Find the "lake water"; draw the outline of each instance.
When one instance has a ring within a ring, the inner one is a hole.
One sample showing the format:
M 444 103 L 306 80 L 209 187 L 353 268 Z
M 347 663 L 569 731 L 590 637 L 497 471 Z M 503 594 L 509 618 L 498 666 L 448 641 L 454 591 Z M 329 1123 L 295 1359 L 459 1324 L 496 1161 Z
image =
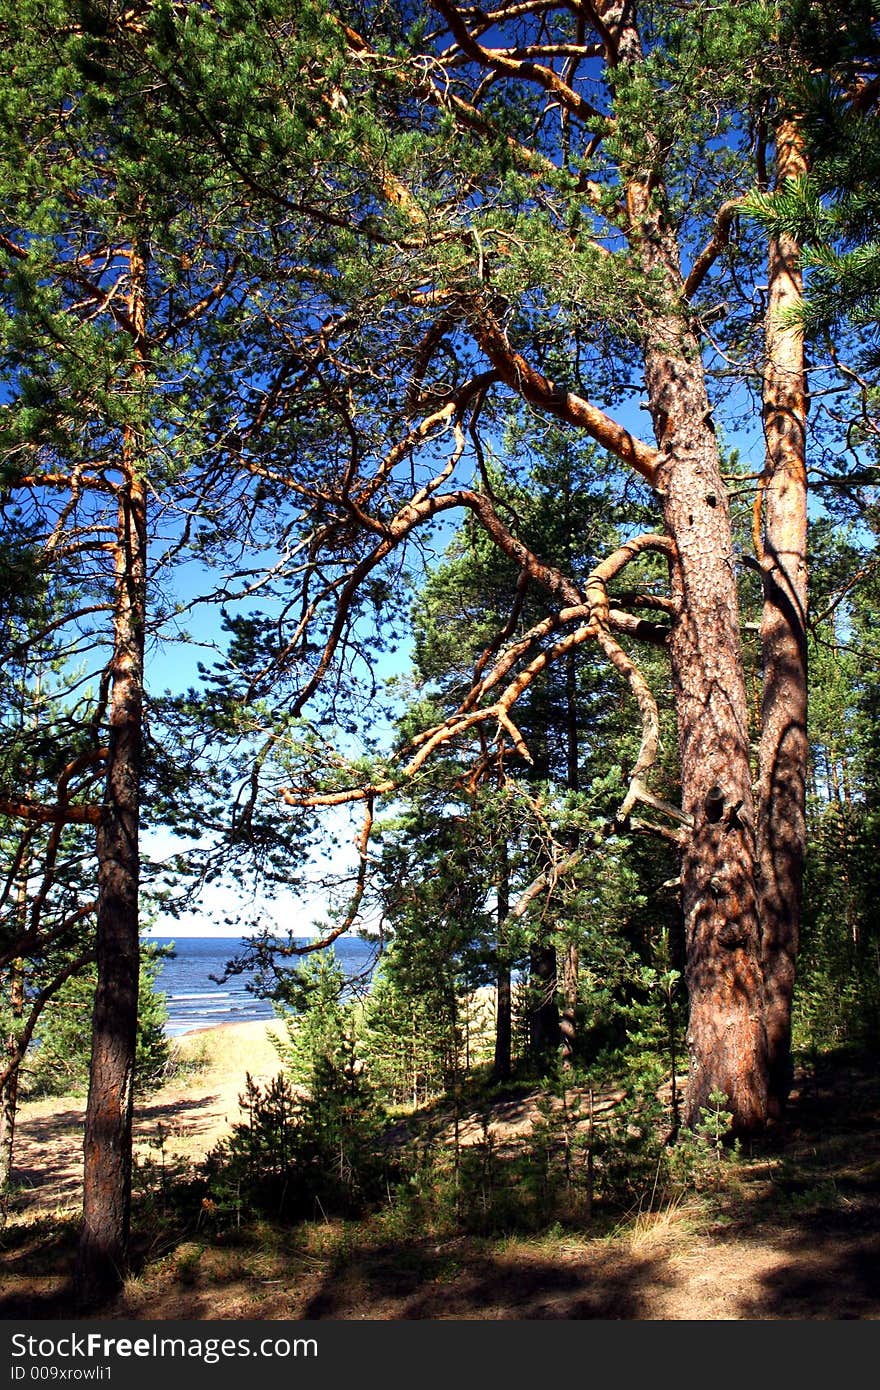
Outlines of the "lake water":
M 247 987 L 254 980 L 251 974 L 234 975 L 221 984 L 211 977 L 222 978 L 227 962 L 240 952 L 245 943 L 229 937 L 153 937 L 152 941 L 159 945 L 174 943 L 175 955 L 162 963 L 157 975 L 156 989 L 165 993 L 169 1017 L 165 1031 L 171 1036 L 220 1024 L 273 1018 L 272 1002 L 253 995 Z M 341 937 L 333 944 L 337 959 L 347 975 L 354 976 L 369 972 L 377 954 L 375 944 L 356 938 Z M 292 957 L 291 965 L 299 963 Z

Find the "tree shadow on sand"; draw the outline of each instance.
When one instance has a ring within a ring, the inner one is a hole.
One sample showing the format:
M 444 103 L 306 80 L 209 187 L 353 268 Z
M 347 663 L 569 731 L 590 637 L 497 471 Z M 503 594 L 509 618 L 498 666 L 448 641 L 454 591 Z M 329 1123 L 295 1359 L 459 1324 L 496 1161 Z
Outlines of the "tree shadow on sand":
M 728 1236 L 746 1244 L 772 1243 L 779 1260 L 758 1278 L 759 1291 L 739 1299 L 739 1316 L 746 1319 L 856 1319 L 880 1317 L 880 1090 L 875 1067 L 830 1057 L 822 1060 L 802 1082 L 779 1141 L 770 1183 L 759 1184 L 750 1194 L 747 1182 L 738 1209 L 732 1205 Z
M 81 1200 L 82 1178 L 82 1138 L 84 1107 L 77 1107 L 42 1115 L 30 1115 L 19 1129 L 16 1148 L 17 1159 L 12 1176 L 13 1195 L 9 1202 L 9 1211 L 24 1215 L 32 1209 L 51 1207 L 62 1210 L 76 1210 Z M 194 1099 L 181 1099 L 173 1102 L 138 1106 L 133 1137 L 136 1148 L 155 1143 L 161 1127 L 164 1137 L 196 1137 L 214 1127 L 210 1107 L 221 1099 L 218 1094 Z
M 299 1315 L 306 1319 L 342 1319 L 365 1316 L 392 1319 L 642 1319 L 651 1317 L 649 1292 L 668 1279 L 662 1256 L 642 1256 L 609 1249 L 605 1254 L 592 1252 L 589 1262 L 558 1258 L 547 1251 L 511 1258 L 490 1251 L 474 1258 L 454 1241 L 434 1248 L 425 1244 L 391 1245 L 350 1252 L 328 1273 Z

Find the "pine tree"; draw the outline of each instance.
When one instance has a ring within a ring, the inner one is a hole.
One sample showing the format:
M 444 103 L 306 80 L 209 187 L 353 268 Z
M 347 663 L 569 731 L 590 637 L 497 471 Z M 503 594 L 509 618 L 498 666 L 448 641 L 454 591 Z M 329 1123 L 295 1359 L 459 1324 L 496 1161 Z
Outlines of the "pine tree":
M 3 6 L 0 33 L 10 62 L 0 89 L 0 196 L 4 210 L 0 245 L 0 348 L 4 394 L 0 432 L 3 532 L 12 549 L 10 572 L 20 565 L 21 536 L 26 535 L 40 575 L 52 577 L 64 611 L 28 639 L 34 653 L 49 636 L 63 635 L 66 656 L 88 692 L 66 746 L 53 749 L 70 776 L 55 800 L 31 801 L 10 784 L 1 787 L 3 812 L 26 824 L 89 826 L 95 833 L 97 982 L 93 1020 L 92 1078 L 86 1122 L 84 1208 L 78 1288 L 85 1302 L 98 1300 L 123 1277 L 130 1211 L 131 1115 L 139 965 L 140 826 L 162 746 L 145 740 L 145 664 L 150 641 L 174 625 L 180 610 L 159 577 L 176 563 L 217 553 L 235 535 L 249 506 L 235 480 L 243 433 L 268 411 L 278 380 L 267 382 L 253 342 L 261 315 L 249 298 L 271 235 L 247 213 L 248 198 L 275 161 L 262 136 L 276 125 L 272 103 L 251 105 L 255 47 L 273 45 L 261 22 L 233 0 L 216 20 L 151 4 L 135 12 L 120 5 L 52 2 Z M 181 790 L 165 765 L 164 796 Z M 230 40 L 227 25 L 245 24 L 240 42 Z
M 332 87 L 314 125 L 315 177 L 328 192 L 328 205 L 308 212 L 318 254 L 299 262 L 296 293 L 327 326 L 312 402 L 290 415 L 291 466 L 271 476 L 303 512 L 304 572 L 284 662 L 302 664 L 293 714 L 322 699 L 342 731 L 365 713 L 350 679 L 356 667 L 369 671 L 368 592 L 382 603 L 422 526 L 462 508 L 544 599 L 544 617 L 521 646 L 499 637 L 498 658 L 454 714 L 395 755 L 322 777 L 304 764 L 286 790 L 286 800 L 303 806 L 363 805 L 366 835 L 375 802 L 418 774 L 441 742 L 482 736 L 508 759 L 528 757 L 513 707 L 546 668 L 595 644 L 638 706 L 638 751 L 620 809 L 621 819 L 646 806 L 680 844 L 690 1017 L 689 1116 L 694 1123 L 712 1091 L 726 1094 L 737 1131 L 756 1131 L 783 1105 L 789 1082 L 790 1019 L 805 834 L 806 399 L 802 340 L 782 328 L 798 293 L 795 241 L 736 223 L 744 195 L 772 179 L 782 188 L 803 168 L 803 132 L 779 94 L 800 54 L 790 53 L 786 17 L 770 6 L 656 7 L 641 16 L 611 3 L 574 17 L 566 6 L 498 13 L 491 37 L 477 12 L 439 0 L 427 27 L 388 7 L 355 25 L 327 16 L 320 33 Z M 652 525 L 584 575 L 532 549 L 516 516 L 496 497 L 485 446 L 518 409 L 527 409 L 530 430 L 555 420 L 601 444 L 649 505 Z M 712 380 L 709 345 L 720 336 L 722 351 L 748 376 L 751 351 L 761 358 L 766 439 L 755 531 L 765 590 L 762 636 L 764 684 L 756 794 L 729 490 L 719 432 L 725 412 L 724 377 Z M 657 754 L 658 708 L 635 647 L 643 638 L 666 647 L 676 716 L 682 804 L 674 807 L 648 785 Z M 652 624 L 608 593 L 628 565 L 647 552 L 668 564 L 670 583 Z M 766 334 L 760 348 L 750 289 L 768 284 Z M 299 313 L 287 317 L 275 351 L 301 332 Z M 316 446 L 330 419 L 341 425 L 328 454 Z M 653 427 L 654 442 L 642 438 L 638 390 Z M 321 257 L 332 242 L 332 275 Z

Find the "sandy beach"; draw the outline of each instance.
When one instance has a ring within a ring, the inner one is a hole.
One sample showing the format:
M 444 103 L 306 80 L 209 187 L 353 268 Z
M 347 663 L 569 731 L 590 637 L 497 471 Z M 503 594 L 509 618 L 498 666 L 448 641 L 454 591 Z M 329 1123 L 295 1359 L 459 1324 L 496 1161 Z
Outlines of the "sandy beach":
M 206 1154 L 240 1116 L 238 1097 L 244 1091 L 247 1073 L 262 1083 L 280 1071 L 280 1061 L 271 1037 L 279 1027 L 274 1021 L 255 1021 L 231 1023 L 183 1034 L 173 1041 L 182 1060 L 194 1064 L 162 1088 L 135 1102 L 133 1138 L 135 1161 L 156 1160 L 163 1145 L 166 1161 L 179 1157 L 195 1162 Z M 19 1211 L 65 1214 L 77 1214 L 81 1203 L 82 1169 L 81 1147 L 86 1098 L 54 1097 L 21 1104 L 16 1131 L 14 1181 L 19 1190 L 13 1208 Z

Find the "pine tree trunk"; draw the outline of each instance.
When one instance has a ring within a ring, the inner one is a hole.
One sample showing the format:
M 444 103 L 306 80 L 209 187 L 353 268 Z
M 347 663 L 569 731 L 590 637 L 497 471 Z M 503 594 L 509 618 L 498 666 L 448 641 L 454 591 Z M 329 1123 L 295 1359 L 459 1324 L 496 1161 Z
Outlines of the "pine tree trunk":
M 0 1227 L 5 1222 L 10 1181 L 13 1169 L 15 1128 L 17 1115 L 19 1070 L 16 1064 L 0 1091 Z M 10 967 L 10 992 L 9 1005 L 13 1020 L 21 1018 L 24 1001 L 24 960 L 15 960 Z M 5 1043 L 6 1061 L 12 1063 L 18 1061 L 18 1041 L 12 1023 Z
M 19 1082 L 19 1069 L 21 1061 L 21 1038 L 16 1035 L 16 1023 L 22 1019 L 25 1000 L 25 960 L 20 958 L 11 962 L 9 986 L 10 1029 L 5 1042 L 6 1063 L 12 1067 L 0 1093 L 0 1226 L 6 1222 L 9 1186 L 13 1170 L 15 1129 L 17 1117 Z M 23 937 L 27 929 L 28 901 L 28 880 L 32 853 L 30 832 L 25 830 L 22 843 L 22 853 L 16 889 L 16 912 L 18 928 Z
M 502 838 L 499 859 L 497 898 L 498 939 L 496 953 L 496 1017 L 493 1080 L 504 1081 L 510 1078 L 512 1059 L 512 989 L 510 960 L 508 954 L 506 920 L 510 909 L 509 876 L 509 863 L 506 841 Z
M 142 766 L 147 510 L 141 441 L 135 430 L 128 428 L 124 440 L 115 555 L 116 584 L 105 805 L 97 836 L 98 900 L 96 931 L 97 970 L 89 1091 L 84 1131 L 84 1177 L 83 1220 L 78 1254 L 77 1287 L 79 1298 L 88 1307 L 119 1286 L 124 1273 L 130 1219 L 132 1106 L 139 978 L 139 815 Z M 131 255 L 131 315 L 138 337 L 136 348 L 140 353 L 143 331 L 145 263 L 134 251 Z
M 532 944 L 529 955 L 530 973 L 529 1040 L 531 1056 L 540 1065 L 546 1065 L 558 1049 L 560 1038 L 558 1005 L 556 999 L 557 975 L 557 954 L 555 944 L 546 940 L 538 940 Z
M 769 1059 L 770 1114 L 778 1117 L 785 1105 L 791 1085 L 791 1012 L 800 924 L 806 836 L 805 791 L 807 765 L 807 648 L 806 644 L 807 556 L 806 397 L 802 333 L 785 325 L 782 315 L 800 300 L 799 246 L 789 235 L 770 240 L 769 256 L 764 411 L 766 462 L 763 491 L 764 602 L 761 627 L 763 689 L 758 806 L 758 832 L 765 1009 Z M 805 172 L 802 143 L 795 125 L 785 121 L 777 133 L 777 177 L 779 181 Z
M 657 482 L 667 532 L 677 547 L 671 567 L 672 595 L 676 610 L 668 643 L 677 720 L 683 811 L 693 820 L 682 858 L 682 904 L 685 925 L 686 975 L 689 996 L 687 1122 L 694 1126 L 713 1091 L 724 1093 L 736 1133 L 754 1133 L 766 1124 L 768 1080 L 759 906 L 756 884 L 757 853 L 749 736 L 748 699 L 742 662 L 739 610 L 731 524 L 698 345 L 681 316 L 656 314 L 646 331 L 645 368 L 649 403 L 663 460 Z M 680 283 L 675 242 L 655 216 L 656 230 L 645 254 L 646 269 L 664 274 L 673 303 Z M 651 216 L 645 197 L 643 226 Z
M 564 948 L 562 971 L 562 997 L 560 1015 L 560 1040 L 561 1062 L 564 1071 L 573 1068 L 577 1042 L 577 1015 L 579 960 L 577 941 L 567 941 Z M 565 730 L 566 746 L 566 787 L 573 792 L 579 791 L 579 730 L 577 696 L 576 658 L 573 652 L 566 657 L 565 680 L 566 724 Z M 573 853 L 577 849 L 578 837 L 576 832 L 568 837 L 568 850 Z M 566 477 L 566 502 L 568 495 L 568 478 Z
M 756 884 L 757 852 L 746 690 L 742 661 L 739 610 L 730 518 L 698 342 L 685 314 L 679 249 L 674 231 L 665 220 L 662 184 L 656 173 L 665 158 L 649 129 L 642 134 L 655 172 L 635 172 L 625 185 L 630 249 L 643 274 L 656 286 L 654 303 L 646 311 L 643 327 L 645 379 L 649 407 L 662 460 L 657 479 L 666 530 L 677 548 L 671 567 L 672 596 L 677 608 L 668 640 L 677 720 L 683 809 L 694 821 L 683 852 L 681 875 L 689 1001 L 687 1121 L 693 1127 L 713 1090 L 724 1093 L 735 1131 L 747 1135 L 766 1124 L 768 1076 L 759 908 Z M 618 64 L 636 71 L 644 60 L 634 7 L 610 0 L 602 11 Z
M 737 1133 L 750 1133 L 764 1126 L 767 1110 L 767 1062 L 758 904 L 755 886 L 756 851 L 749 746 L 747 697 L 741 661 L 738 605 L 730 521 L 698 355 L 678 357 L 649 353 L 649 392 L 655 411 L 664 417 L 660 443 L 668 458 L 660 480 L 667 529 L 678 549 L 672 568 L 672 591 L 678 609 L 669 642 L 677 716 L 683 809 L 694 822 L 683 853 L 682 888 L 689 1000 L 687 1120 L 696 1125 L 713 1089 L 724 1093 Z
M 579 960 L 578 945 L 572 942 L 567 942 L 563 959 L 562 986 L 562 1005 L 560 1017 L 561 1059 L 563 1069 L 570 1070 L 574 1063 L 577 1038 L 577 1011 Z
M 18 1072 L 16 1068 L 9 1077 L 2 1088 L 0 1095 L 0 1228 L 6 1223 L 9 1195 L 9 1186 L 13 1170 L 15 1125 L 17 1112 Z M 11 1054 L 11 1048 L 7 1045 L 7 1059 Z

